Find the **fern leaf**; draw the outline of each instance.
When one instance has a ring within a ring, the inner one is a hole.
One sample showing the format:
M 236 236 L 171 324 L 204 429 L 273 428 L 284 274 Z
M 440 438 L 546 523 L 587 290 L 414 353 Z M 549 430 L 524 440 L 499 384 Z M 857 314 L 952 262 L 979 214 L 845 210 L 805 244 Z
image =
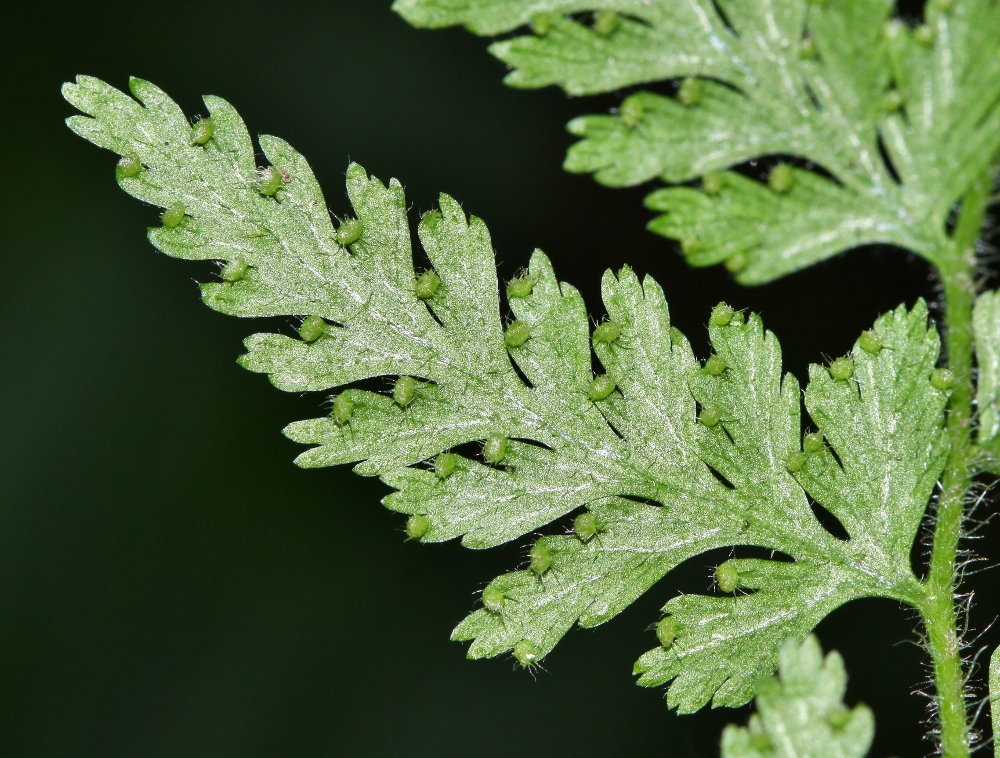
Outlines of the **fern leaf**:
M 118 182 L 131 195 L 167 209 L 149 239 L 167 255 L 224 263 L 219 281 L 201 285 L 206 305 L 237 316 L 303 316 L 298 335 L 273 333 L 250 336 L 241 364 L 288 391 L 337 391 L 330 416 L 290 424 L 285 434 L 311 447 L 297 459 L 305 467 L 354 463 L 359 474 L 379 476 L 395 490 L 384 504 L 409 516 L 409 534 L 425 543 L 460 538 L 468 547 L 483 548 L 525 537 L 572 513 L 578 517 L 574 534 L 550 533 L 535 540 L 527 568 L 500 576 L 484 591 L 484 606 L 459 624 L 453 637 L 471 641 L 471 658 L 513 653 L 526 666 L 543 659 L 573 625 L 593 626 L 611 619 L 680 563 L 713 548 L 752 546 L 782 554 L 770 560 L 734 558 L 719 568 L 720 592 L 675 598 L 664 607 L 676 633 L 636 664 L 641 684 L 670 684 L 669 703 L 683 711 L 748 702 L 756 680 L 773 672 L 782 642 L 803 637 L 830 611 L 853 598 L 877 595 L 915 604 L 922 590 L 910 567 L 909 550 L 947 451 L 941 423 L 948 396 L 929 381 L 940 347 L 923 302 L 883 315 L 874 327 L 886 349 L 867 351 L 860 344 L 834 367 L 813 367 L 805 405 L 820 431 L 803 440 L 799 384 L 782 370 L 779 343 L 755 314 L 747 317 L 720 303 L 708 329 L 715 354 L 703 364 L 672 325 L 661 287 L 626 268 L 604 274 L 602 293 L 609 320 L 593 334 L 578 291 L 557 279 L 545 254 L 535 252 L 527 276 L 507 300 L 516 320 L 504 326 L 492 247 L 486 226 L 447 196 L 419 222 L 419 237 L 433 267 L 433 278 L 414 269 L 403 191 L 396 180 L 386 185 L 352 164 L 346 186 L 356 217 L 334 225 L 307 162 L 281 139 L 259 138 L 270 166 L 258 170 L 246 128 L 229 104 L 209 97 L 210 138 L 153 85 L 133 79 L 134 100 L 97 79 L 82 77 L 63 88 L 67 99 L 88 115 L 68 119 L 76 133 L 121 155 Z M 824 529 L 811 508 L 811 496 L 839 519 L 851 537 L 842 541 Z M 388 392 L 365 389 L 356 383 L 381 379 L 392 384 Z M 606 373 L 593 374 L 592 348 Z
M 974 309 L 973 322 L 978 364 L 977 403 L 979 417 L 978 442 L 982 444 L 994 439 L 1000 431 L 1000 291 L 990 291 L 979 296 Z
M 838 653 L 832 651 L 824 660 L 819 643 L 813 635 L 798 643 L 789 640 L 781 649 L 778 676 L 761 682 L 756 697 L 757 713 L 751 717 L 748 727 L 728 726 L 723 733 L 722 758 L 864 758 L 874 737 L 874 718 L 869 708 L 862 704 L 849 709 L 843 702 L 846 689 L 846 676 L 842 659 Z
M 1000 379 L 1000 291 L 993 290 L 981 294 L 976 301 L 973 314 L 973 325 L 978 369 L 977 396 L 978 427 L 977 446 L 980 451 L 980 466 L 983 470 L 1000 473 Z
M 951 210 L 1000 152 L 1000 3 L 990 0 L 927 3 L 925 23 L 913 28 L 894 16 L 891 0 L 845 0 L 829 3 L 788 0 L 749 3 L 702 0 L 510 0 L 501 3 L 446 0 L 395 0 L 394 9 L 415 26 L 463 25 L 478 34 L 509 33 L 531 21 L 531 33 L 493 43 L 490 51 L 512 68 L 506 82 L 515 87 L 559 86 L 573 95 L 595 94 L 662 80 L 682 80 L 675 98 L 641 91 L 625 99 L 616 115 L 581 116 L 568 126 L 579 139 L 566 156 L 566 170 L 591 174 L 608 186 L 630 186 L 658 178 L 675 185 L 701 179 L 701 186 L 663 189 L 649 195 L 646 206 L 663 214 L 649 224 L 652 231 L 679 241 L 690 263 L 701 266 L 724 262 L 743 284 L 764 283 L 859 245 L 883 242 L 912 250 L 934 263 L 948 245 L 947 219 Z M 720 171 L 766 156 L 790 156 L 806 167 L 779 166 L 765 182 Z

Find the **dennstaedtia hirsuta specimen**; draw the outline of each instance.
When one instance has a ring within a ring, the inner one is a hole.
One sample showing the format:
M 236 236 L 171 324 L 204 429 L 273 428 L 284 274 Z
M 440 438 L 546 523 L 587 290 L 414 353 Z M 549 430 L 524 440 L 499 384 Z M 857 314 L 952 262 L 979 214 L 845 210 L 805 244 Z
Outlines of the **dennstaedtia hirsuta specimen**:
M 255 145 L 236 110 L 221 97 L 205 97 L 206 114 L 189 118 L 149 81 L 131 80 L 131 96 L 87 76 L 64 86 L 64 94 L 81 112 L 68 123 L 81 136 L 115 153 L 115 179 L 125 191 L 160 209 L 147 234 L 156 248 L 173 257 L 214 261 L 219 274 L 199 286 L 206 305 L 238 317 L 283 317 L 283 323 L 249 338 L 240 363 L 290 393 L 317 393 L 318 417 L 288 424 L 284 434 L 305 446 L 296 461 L 305 468 L 352 464 L 360 475 L 380 477 L 392 490 L 384 499 L 414 551 L 454 538 L 477 550 L 512 542 L 523 547 L 518 566 L 476 586 L 482 599 L 453 632 L 472 658 L 499 658 L 536 673 L 570 629 L 607 623 L 648 590 L 669 595 L 648 625 L 648 650 L 633 667 L 640 684 L 665 692 L 667 705 L 683 713 L 756 701 L 760 716 L 724 734 L 722 755 L 864 756 L 874 730 L 870 710 L 844 705 L 844 664 L 809 635 L 836 608 L 858 599 L 882 596 L 915 611 L 932 673 L 932 742 L 945 757 L 967 757 L 980 736 L 969 719 L 971 664 L 962 654 L 962 632 L 977 623 L 962 595 L 959 555 L 974 487 L 1000 476 L 1000 296 L 979 290 L 992 261 L 978 257 L 1000 166 L 1000 4 L 986 0 L 929 0 L 920 21 L 883 2 L 837 0 L 729 5 L 618 0 L 585 3 L 396 0 L 394 8 L 415 26 L 457 26 L 502 38 L 489 49 L 508 66 L 507 82 L 521 89 L 557 85 L 573 97 L 625 91 L 607 112 L 575 118 L 565 167 L 612 188 L 660 182 L 646 198 L 650 232 L 667 239 L 662 250 L 744 284 L 764 284 L 869 244 L 890 245 L 918 256 L 934 269 L 942 291 L 933 314 L 918 294 L 874 319 L 865 313 L 853 344 L 815 344 L 808 376 L 785 373 L 778 339 L 737 295 L 678 322 L 707 325 L 692 342 L 672 320 L 666 299 L 690 284 L 621 266 L 604 274 L 599 302 L 586 303 L 539 251 L 501 280 L 486 224 L 446 194 L 416 222 L 400 182 L 379 180 L 354 163 L 346 171 L 347 200 L 335 186 L 324 195 L 304 157 L 285 141 L 264 134 Z M 680 594 L 656 582 L 688 560 L 709 560 L 700 590 Z M 598 246 L 610 225 L 589 220 Z M 915 560 L 918 538 L 931 550 Z

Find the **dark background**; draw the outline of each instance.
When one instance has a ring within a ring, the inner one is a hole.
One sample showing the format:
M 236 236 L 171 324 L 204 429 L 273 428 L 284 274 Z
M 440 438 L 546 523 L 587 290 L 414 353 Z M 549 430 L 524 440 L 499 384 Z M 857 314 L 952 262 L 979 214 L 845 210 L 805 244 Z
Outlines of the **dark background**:
M 571 116 L 613 107 L 618 97 L 571 100 L 555 89 L 521 93 L 502 86 L 503 67 L 485 53 L 486 42 L 459 30 L 428 32 L 411 29 L 389 10 L 390 0 L 330 0 L 310 3 L 26 3 L 0 11 L 0 144 L 3 148 L 0 255 L 0 754 L 14 756 L 537 755 L 715 755 L 721 726 L 748 713 L 710 710 L 683 718 L 667 712 L 660 692 L 635 687 L 631 663 L 655 642 L 647 627 L 677 590 L 704 591 L 715 556 L 693 559 L 609 625 L 568 634 L 536 679 L 504 660 L 469 662 L 449 631 L 475 604 L 474 591 L 521 560 L 524 544 L 486 552 L 404 543 L 401 518 L 378 505 L 387 488 L 342 468 L 303 472 L 290 463 L 300 448 L 279 434 L 285 422 L 320 414 L 323 397 L 285 395 L 236 365 L 243 337 L 263 326 L 224 317 L 200 305 L 195 283 L 208 269 L 159 256 L 144 239 L 158 213 L 123 194 L 113 182 L 115 157 L 80 140 L 62 124 L 74 110 L 59 97 L 60 83 L 84 72 L 126 89 L 129 74 L 151 79 L 173 95 L 190 114 L 201 112 L 200 93 L 220 94 L 240 109 L 252 132 L 283 135 L 312 161 L 334 213 L 348 211 L 342 175 L 350 158 L 381 178 L 399 177 L 417 214 L 445 190 L 490 224 L 502 271 L 508 277 L 540 246 L 599 314 L 598 283 L 603 269 L 627 263 L 663 283 L 676 322 L 704 354 L 708 311 L 720 299 L 761 313 L 783 342 L 787 367 L 802 378 L 809 362 L 844 353 L 879 312 L 938 293 L 925 265 L 897 250 L 861 250 L 762 288 L 740 289 L 722 269 L 689 270 L 671 243 L 645 232 L 644 188 L 612 191 L 560 169 Z M 842 650 L 851 675 L 849 697 L 873 706 L 879 726 L 873 755 L 919 756 L 931 750 L 922 739 L 924 656 L 914 642 L 915 615 L 888 601 L 864 601 L 840 609 L 818 627 L 823 646 Z M 995 618 L 1000 601 L 995 592 L 977 606 L 972 624 L 980 630 Z M 989 590 L 990 573 L 969 583 Z M 995 554 L 995 537 L 979 551 Z

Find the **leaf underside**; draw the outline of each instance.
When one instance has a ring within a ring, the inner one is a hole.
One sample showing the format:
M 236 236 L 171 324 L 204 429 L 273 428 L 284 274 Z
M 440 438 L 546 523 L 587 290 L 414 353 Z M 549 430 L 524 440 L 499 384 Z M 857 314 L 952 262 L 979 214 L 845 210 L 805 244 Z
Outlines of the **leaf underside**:
M 953 205 L 990 166 L 1000 150 L 1000 2 L 994 0 L 928 1 L 923 24 L 917 26 L 894 17 L 893 0 L 757 0 L 401 0 L 395 0 L 394 9 L 413 25 L 433 28 L 461 25 L 481 35 L 507 34 L 531 23 L 531 31 L 494 43 L 489 50 L 509 66 L 508 85 L 529 88 L 557 85 L 572 95 L 597 94 L 657 81 L 686 79 L 675 98 L 642 90 L 625 98 L 616 114 L 584 116 L 569 123 L 569 131 L 581 139 L 569 149 L 564 167 L 613 187 L 637 185 L 656 178 L 677 186 L 652 192 L 646 206 L 662 214 L 649 223 L 653 232 L 678 240 L 692 265 L 726 264 L 744 284 L 764 283 L 859 245 L 885 243 L 915 251 L 934 263 L 948 242 L 946 224 Z M 770 155 L 793 159 L 801 168 L 783 167 L 767 183 L 726 170 Z
M 874 736 L 874 718 L 870 709 L 862 703 L 850 709 L 842 702 L 846 691 L 846 677 L 843 661 L 838 653 L 832 652 L 824 658 L 818 641 L 811 634 L 800 643 L 790 640 L 783 645 L 779 657 L 779 676 L 761 682 L 756 699 L 757 713 L 751 717 L 748 727 L 727 726 L 722 737 L 722 758 L 863 758 L 868 752 Z
M 387 507 L 410 516 L 423 543 L 461 538 L 468 547 L 484 548 L 530 536 L 568 514 L 592 513 L 597 534 L 547 534 L 534 543 L 535 568 L 504 573 L 488 586 L 493 607 L 476 610 L 453 632 L 477 659 L 519 649 L 522 664 L 542 660 L 573 625 L 594 626 L 613 618 L 678 564 L 711 549 L 751 546 L 780 553 L 773 559 L 733 559 L 736 592 L 677 596 L 663 608 L 676 624 L 676 638 L 646 653 L 635 666 L 643 685 L 669 684 L 668 703 L 682 711 L 748 702 L 758 679 L 773 673 L 783 641 L 805 636 L 828 612 L 854 598 L 877 595 L 912 603 L 917 582 L 910 568 L 910 549 L 947 452 L 941 417 L 948 398 L 928 381 L 940 351 L 924 302 L 883 315 L 874 325 L 886 348 L 870 353 L 855 345 L 852 377 L 836 380 L 825 366 L 812 366 L 804 405 L 825 442 L 803 451 L 799 384 L 782 370 L 779 344 L 757 316 L 717 309 L 709 330 L 719 372 L 702 365 L 670 320 L 662 288 L 627 268 L 603 275 L 603 305 L 621 333 L 595 341 L 580 293 L 557 279 L 546 256 L 536 251 L 530 262 L 531 293 L 506 302 L 527 338 L 506 342 L 493 251 L 486 226 L 447 196 L 419 222 L 419 237 L 440 285 L 418 299 L 405 199 L 399 182 L 384 184 L 353 163 L 347 171 L 347 191 L 363 232 L 348 236 L 349 219 L 337 228 L 306 160 L 281 139 L 262 135 L 259 145 L 271 166 L 257 169 L 249 132 L 231 105 L 216 97 L 205 98 L 214 130 L 206 141 L 167 95 L 146 81 L 131 80 L 133 98 L 96 79 L 79 76 L 63 93 L 82 113 L 67 120 L 74 132 L 122 156 L 117 178 L 125 192 L 168 211 L 148 239 L 168 256 L 226 263 L 219 280 L 200 285 L 205 304 L 235 316 L 307 316 L 301 338 L 274 332 L 249 337 L 241 364 L 287 391 L 340 392 L 332 416 L 289 424 L 286 435 L 310 446 L 296 461 L 306 468 L 353 463 L 360 474 L 378 476 L 396 490 L 384 500 Z M 851 538 L 838 540 L 822 527 L 811 509 L 813 499 L 839 520 Z M 401 378 L 411 394 L 371 391 L 358 382 Z M 436 455 L 458 449 L 453 470 L 435 469 Z M 592 349 L 606 373 L 594 385 Z

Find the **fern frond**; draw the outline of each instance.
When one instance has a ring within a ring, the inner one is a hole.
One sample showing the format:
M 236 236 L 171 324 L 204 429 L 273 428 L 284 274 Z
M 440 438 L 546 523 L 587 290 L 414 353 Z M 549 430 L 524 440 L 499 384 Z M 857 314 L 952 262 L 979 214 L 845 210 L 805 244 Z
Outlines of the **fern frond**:
M 862 703 L 850 709 L 843 702 L 846 689 L 846 675 L 842 658 L 835 650 L 824 658 L 818 640 L 811 635 L 800 643 L 789 641 L 780 649 L 779 676 L 760 682 L 756 698 L 757 713 L 751 717 L 748 727 L 728 726 L 723 733 L 722 758 L 862 758 L 867 755 L 874 737 L 874 718 L 870 709 Z
M 489 50 L 512 68 L 506 82 L 515 87 L 559 86 L 573 95 L 595 94 L 663 80 L 681 80 L 675 98 L 641 91 L 625 99 L 616 115 L 581 116 L 568 127 L 581 140 L 570 148 L 565 165 L 568 171 L 591 174 L 608 186 L 630 186 L 658 178 L 675 185 L 701 180 L 700 187 L 664 188 L 648 196 L 647 207 L 664 214 L 650 222 L 652 231 L 678 240 L 692 265 L 727 264 L 741 283 L 764 283 L 861 244 L 886 243 L 909 249 L 935 263 L 948 245 L 948 214 L 1000 152 L 1000 4 L 995 0 L 928 1 L 923 24 L 914 27 L 894 16 L 892 0 L 764 0 L 752 3 L 703 0 L 396 0 L 394 7 L 410 24 L 427 27 L 462 25 L 484 36 L 508 33 L 530 23 L 532 32 L 494 43 Z M 792 157 L 805 167 L 778 166 L 766 182 L 720 171 L 766 156 Z
M 96 79 L 80 77 L 63 94 L 86 115 L 68 119 L 77 134 L 120 155 L 118 182 L 133 196 L 164 208 L 163 225 L 148 232 L 154 246 L 174 257 L 221 261 L 220 281 L 201 285 L 205 304 L 235 316 L 303 316 L 299 334 L 260 333 L 249 338 L 241 364 L 288 391 L 336 392 L 331 416 L 290 424 L 285 434 L 312 447 L 297 459 L 302 467 L 355 463 L 358 473 L 379 476 L 396 490 L 384 503 L 409 516 L 408 534 L 424 543 L 460 538 L 470 547 L 485 548 L 532 534 L 569 514 L 576 514 L 576 532 L 538 537 L 526 568 L 499 576 L 483 593 L 484 606 L 459 624 L 454 638 L 471 641 L 471 658 L 511 652 L 525 666 L 543 659 L 574 624 L 591 627 L 611 619 L 680 563 L 713 548 L 753 546 L 782 554 L 771 560 L 732 559 L 719 566 L 717 592 L 674 598 L 664 608 L 671 630 L 637 665 L 641 684 L 670 685 L 669 703 L 683 711 L 748 702 L 758 679 L 773 672 L 783 642 L 804 637 L 829 611 L 856 597 L 879 596 L 917 604 L 922 590 L 910 567 L 910 549 L 948 449 L 941 425 L 948 392 L 930 381 L 940 346 L 923 302 L 882 316 L 873 326 L 880 340 L 861 339 L 849 357 L 812 369 L 804 404 L 818 428 L 803 439 L 799 384 L 782 370 L 779 343 L 758 318 L 719 304 L 709 322 L 714 355 L 702 363 L 671 321 L 661 287 L 626 268 L 605 274 L 602 293 L 609 320 L 592 332 L 580 293 L 557 279 L 546 256 L 535 252 L 527 276 L 508 288 L 513 321 L 505 319 L 487 226 L 445 194 L 417 229 L 434 274 L 415 271 L 403 192 L 396 180 L 385 185 L 354 164 L 347 170 L 347 189 L 356 217 L 334 225 L 308 163 L 284 141 L 264 135 L 259 143 L 271 166 L 257 169 L 248 132 L 233 108 L 220 98 L 206 98 L 212 121 L 192 124 L 163 92 L 141 79 L 131 81 L 137 101 Z M 810 496 L 841 521 L 851 538 L 840 540 L 820 526 Z M 348 385 L 377 378 L 389 379 L 393 391 L 382 393 Z M 604 369 L 595 375 L 591 367 L 592 348 Z

